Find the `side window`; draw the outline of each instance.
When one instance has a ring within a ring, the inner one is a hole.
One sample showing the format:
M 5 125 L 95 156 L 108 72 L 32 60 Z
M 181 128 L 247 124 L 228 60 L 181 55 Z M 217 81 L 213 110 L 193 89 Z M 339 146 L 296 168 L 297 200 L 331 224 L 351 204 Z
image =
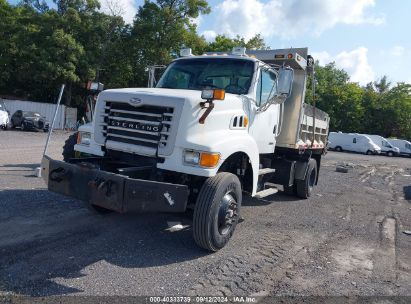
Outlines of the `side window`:
M 353 143 L 357 143 L 357 138 L 354 137 L 353 139 Z
M 257 95 L 256 97 L 257 105 L 260 106 L 264 105 L 271 98 L 275 95 L 277 89 L 276 74 L 270 71 L 262 70 L 260 76 L 260 77 L 257 88 Z
M 409 149 L 411 149 L 411 144 L 406 144 L 406 148 Z

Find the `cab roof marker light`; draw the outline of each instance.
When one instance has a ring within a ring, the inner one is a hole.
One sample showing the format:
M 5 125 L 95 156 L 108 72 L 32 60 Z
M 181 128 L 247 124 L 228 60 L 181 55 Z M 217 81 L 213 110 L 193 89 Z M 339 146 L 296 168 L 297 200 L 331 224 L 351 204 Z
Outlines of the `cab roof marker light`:
M 193 56 L 192 51 L 192 49 L 190 48 L 184 48 L 180 50 L 180 56 L 183 57 L 188 57 Z
M 241 56 L 246 56 L 246 48 L 244 47 L 234 47 L 232 50 L 232 54 L 234 55 Z

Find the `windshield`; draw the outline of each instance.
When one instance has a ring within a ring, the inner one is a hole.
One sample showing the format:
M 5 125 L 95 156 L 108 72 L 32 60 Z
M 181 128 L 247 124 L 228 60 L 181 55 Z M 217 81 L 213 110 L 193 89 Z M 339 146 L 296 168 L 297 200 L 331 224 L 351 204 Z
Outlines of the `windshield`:
M 244 94 L 248 93 L 252 79 L 254 68 L 254 62 L 249 60 L 222 58 L 203 58 L 197 59 L 177 60 L 170 65 L 158 83 L 157 88 L 185 89 L 190 90 L 201 90 L 209 88 L 213 88 L 224 89 L 227 93 L 238 94 Z
M 28 117 L 40 117 L 42 116 L 38 113 L 27 111 L 28 112 L 23 112 L 23 116 Z

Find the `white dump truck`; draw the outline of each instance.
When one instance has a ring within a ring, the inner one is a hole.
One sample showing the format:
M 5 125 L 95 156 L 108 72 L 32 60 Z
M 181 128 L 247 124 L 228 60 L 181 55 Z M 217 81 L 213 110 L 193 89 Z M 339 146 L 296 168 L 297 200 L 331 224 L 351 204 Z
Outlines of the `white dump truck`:
M 243 192 L 260 199 L 275 194 L 279 188 L 292 195 L 308 198 L 318 180 L 321 158 L 326 150 L 329 118 L 327 114 L 304 103 L 307 79 L 313 72 L 313 59 L 308 54 L 307 48 L 258 51 L 247 51 L 243 48 L 235 48 L 231 54 L 208 54 L 194 56 L 186 49 L 168 66 L 155 88 L 135 88 L 106 90 L 99 94 L 92 124 L 83 127 L 67 141 L 64 150 L 65 161 L 54 160 L 47 156 L 42 159 L 42 175 L 51 191 L 83 200 L 100 211 L 112 210 L 120 212 L 184 212 L 188 209 L 194 209 L 192 227 L 194 238 L 198 245 L 210 251 L 216 251 L 225 246 L 233 234 L 239 219 Z

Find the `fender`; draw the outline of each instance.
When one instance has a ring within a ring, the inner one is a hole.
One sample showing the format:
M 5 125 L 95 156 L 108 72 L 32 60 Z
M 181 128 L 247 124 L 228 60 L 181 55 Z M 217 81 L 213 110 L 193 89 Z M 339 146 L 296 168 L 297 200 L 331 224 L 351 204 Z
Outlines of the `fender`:
M 158 163 L 157 167 L 161 169 L 207 177 L 215 176 L 221 166 L 228 157 L 237 152 L 242 152 L 248 155 L 253 171 L 253 190 L 252 195 L 255 195 L 257 187 L 259 166 L 259 156 L 257 144 L 253 138 L 249 135 L 247 130 L 241 131 L 229 131 L 222 135 L 220 131 L 198 134 L 195 136 L 190 137 L 190 141 L 186 142 L 185 147 L 175 147 L 173 154 L 165 159 L 164 163 Z M 184 149 L 190 149 L 198 151 L 215 152 L 221 153 L 219 164 L 214 168 L 205 168 L 194 166 L 184 165 L 182 161 Z M 207 146 L 203 144 L 207 142 Z
M 222 151 L 224 148 L 224 158 L 220 163 L 218 169 L 220 168 L 223 163 L 225 159 L 229 158 L 232 155 L 238 152 L 243 152 L 249 157 L 251 164 L 253 172 L 253 185 L 252 196 L 256 195 L 257 189 L 258 178 L 259 166 L 259 153 L 257 145 L 254 139 L 250 136 L 241 136 L 237 137 L 231 137 L 227 140 L 221 148 Z

